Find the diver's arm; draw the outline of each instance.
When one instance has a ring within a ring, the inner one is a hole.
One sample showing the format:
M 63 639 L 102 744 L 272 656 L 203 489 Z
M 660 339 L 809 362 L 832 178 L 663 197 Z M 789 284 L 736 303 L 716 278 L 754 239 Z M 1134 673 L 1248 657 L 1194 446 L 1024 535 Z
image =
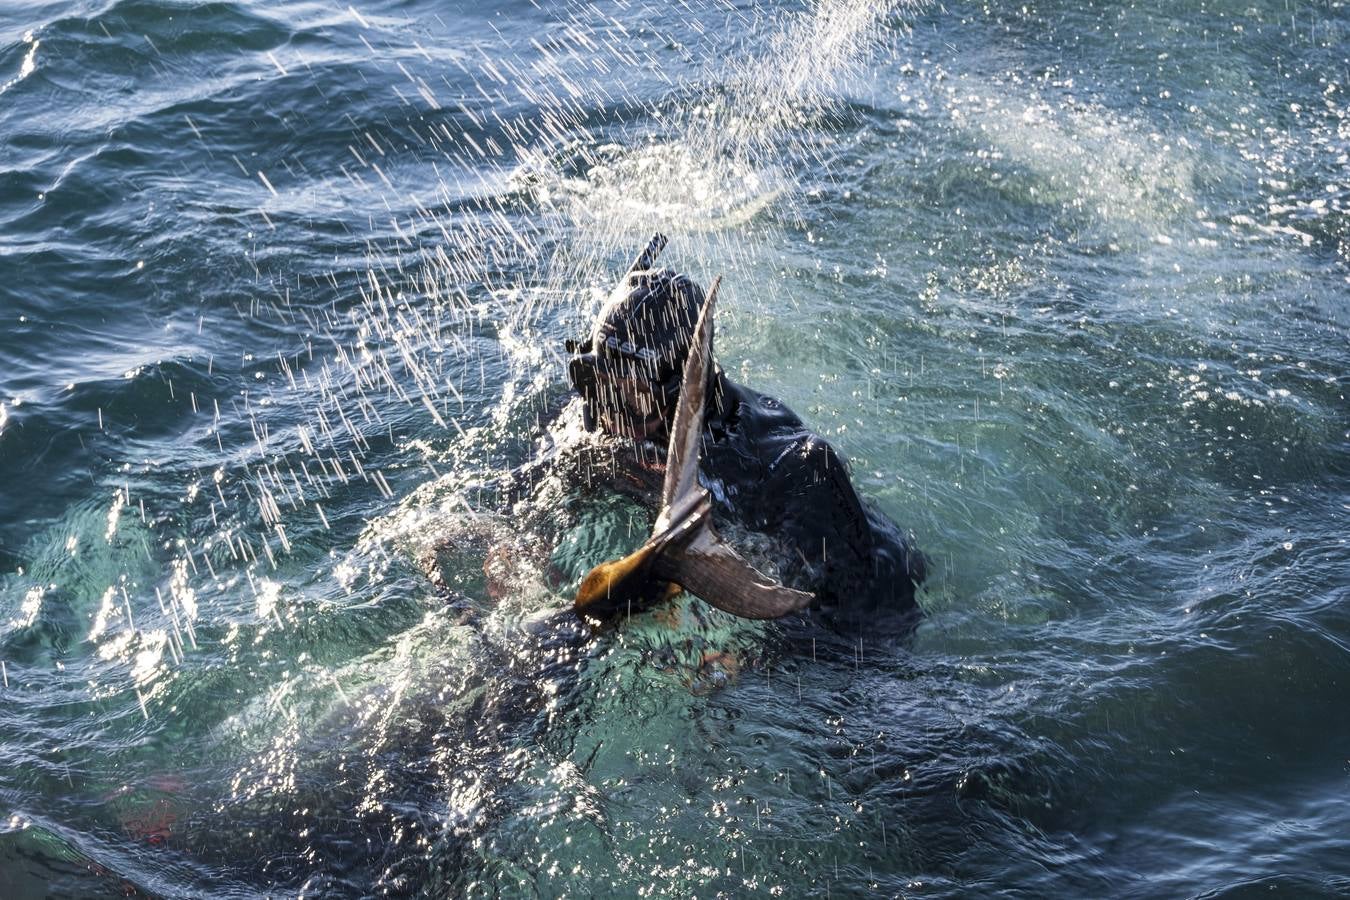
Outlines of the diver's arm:
M 830 444 L 814 433 L 806 432 L 772 463 L 766 488 L 782 503 L 782 531 L 793 539 L 799 553 L 814 570 L 830 577 L 856 568 L 870 556 L 873 540 L 868 516 L 851 484 L 847 467 Z
M 821 606 L 841 614 L 886 612 L 904 614 L 914 611 L 914 588 L 923 578 L 923 561 L 894 523 L 859 497 L 850 479 L 848 467 L 829 443 L 809 431 L 795 443 L 790 452 L 775 466 L 768 489 L 781 492 L 786 502 L 781 531 L 794 542 L 813 575 L 813 586 Z

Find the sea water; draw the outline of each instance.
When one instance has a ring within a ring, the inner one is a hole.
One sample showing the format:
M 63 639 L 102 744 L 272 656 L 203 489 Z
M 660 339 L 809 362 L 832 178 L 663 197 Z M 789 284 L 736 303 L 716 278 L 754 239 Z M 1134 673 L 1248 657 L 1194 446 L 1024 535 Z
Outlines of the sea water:
M 1340 0 L 976 2 L 293 2 L 77 1 L 0 7 L 0 893 L 4 896 L 484 896 L 1331 897 L 1350 893 L 1350 406 L 1350 6 Z M 502 509 L 498 483 L 534 457 L 566 395 L 564 339 L 579 336 L 617 274 L 656 229 L 672 237 L 662 261 L 705 283 L 724 275 L 716 354 L 732 378 L 784 400 L 848 459 L 858 491 L 913 534 L 931 563 L 916 631 L 845 639 L 813 626 L 733 622 L 686 598 L 596 636 L 548 624 L 581 571 L 641 539 L 651 512 L 620 497 L 600 497 L 545 547 L 540 530 L 577 486 L 556 483 L 533 508 Z

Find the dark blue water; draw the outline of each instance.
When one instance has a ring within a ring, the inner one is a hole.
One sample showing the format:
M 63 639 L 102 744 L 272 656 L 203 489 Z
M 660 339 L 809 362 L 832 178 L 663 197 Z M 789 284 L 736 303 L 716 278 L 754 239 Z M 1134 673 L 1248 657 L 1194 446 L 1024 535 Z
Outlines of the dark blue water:
M 1350 894 L 1350 306 L 1350 7 L 1338 1 L 963 3 L 200 3 L 135 1 L 5 5 L 0 18 L 0 896 L 724 896 L 1329 897 Z M 641 536 L 649 513 L 618 498 L 579 508 L 563 482 L 506 511 L 491 486 L 534 454 L 542 423 L 564 403 L 562 339 L 578 334 L 615 273 L 656 227 L 673 237 L 664 259 L 704 281 L 725 274 L 717 353 L 733 377 L 783 399 L 849 458 L 859 490 L 914 533 L 933 564 L 917 632 L 849 643 L 809 631 L 729 620 L 687 597 L 599 638 L 541 633 L 538 618 L 570 602 L 569 580 Z

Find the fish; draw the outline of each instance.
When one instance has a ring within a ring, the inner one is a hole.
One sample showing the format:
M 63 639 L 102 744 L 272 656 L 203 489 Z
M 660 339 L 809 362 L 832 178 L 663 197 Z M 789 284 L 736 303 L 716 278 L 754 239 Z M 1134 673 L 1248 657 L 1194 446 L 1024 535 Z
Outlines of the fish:
M 684 366 L 680 394 L 670 433 L 660 506 L 651 537 L 632 554 L 595 566 L 580 583 L 572 607 L 581 617 L 605 620 L 624 610 L 630 614 L 673 597 L 683 590 L 728 613 L 747 619 L 777 619 L 806 608 L 814 599 L 813 594 L 790 588 L 755 568 L 718 534 L 713 522 L 711 495 L 698 479 L 702 436 L 712 362 L 712 338 L 716 301 L 722 276 L 715 277 L 698 317 L 694 339 Z

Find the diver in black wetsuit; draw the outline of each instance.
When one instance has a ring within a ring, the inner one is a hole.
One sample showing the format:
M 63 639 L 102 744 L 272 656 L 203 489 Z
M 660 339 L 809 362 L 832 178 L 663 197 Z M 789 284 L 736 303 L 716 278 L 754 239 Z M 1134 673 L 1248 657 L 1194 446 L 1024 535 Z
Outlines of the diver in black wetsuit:
M 783 581 L 817 596 L 815 605 L 832 623 L 854 627 L 885 618 L 914 619 L 918 611 L 914 595 L 925 574 L 924 559 L 890 519 L 858 498 L 845 465 L 831 446 L 779 401 L 736 384 L 714 366 L 705 418 L 699 479 L 713 496 L 715 517 L 763 534 L 780 545 Z M 654 444 L 653 453 L 665 446 L 679 395 L 684 362 L 704 298 L 703 290 L 685 276 L 666 270 L 631 270 L 602 311 L 588 340 L 570 345 L 569 379 L 583 402 L 586 428 Z

